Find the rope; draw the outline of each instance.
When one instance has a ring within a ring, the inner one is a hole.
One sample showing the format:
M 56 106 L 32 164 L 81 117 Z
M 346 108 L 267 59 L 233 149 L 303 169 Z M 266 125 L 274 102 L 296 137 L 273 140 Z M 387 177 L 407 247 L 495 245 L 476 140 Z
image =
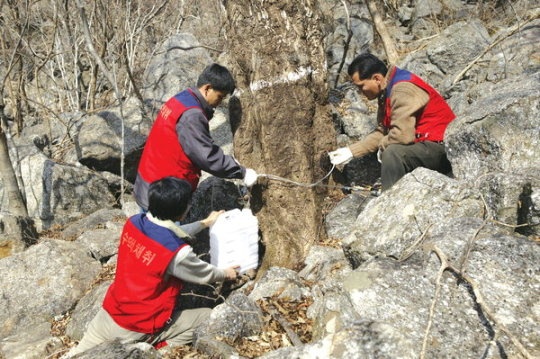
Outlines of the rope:
M 258 177 L 266 178 L 277 181 L 291 184 L 297 186 L 307 188 L 312 188 L 317 186 L 322 187 L 331 188 L 335 188 L 349 190 L 369 190 L 369 188 L 358 186 L 347 186 L 327 185 L 321 184 L 325 179 L 329 177 L 335 168 L 335 165 L 332 165 L 332 167 L 328 173 L 324 177 L 317 181 L 313 183 L 306 183 L 294 181 L 286 178 L 275 175 L 269 174 L 258 174 Z

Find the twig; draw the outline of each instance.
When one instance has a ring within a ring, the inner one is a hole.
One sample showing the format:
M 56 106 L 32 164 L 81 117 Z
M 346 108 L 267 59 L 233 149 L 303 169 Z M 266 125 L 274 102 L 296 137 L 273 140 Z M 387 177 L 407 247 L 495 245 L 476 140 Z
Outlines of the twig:
M 512 342 L 523 356 L 528 359 L 533 359 L 533 357 L 522 344 L 508 329 L 504 324 L 496 319 L 494 313 L 485 302 L 476 282 L 470 277 L 449 263 L 446 255 L 435 245 L 430 245 L 429 249 L 437 255 L 441 263 L 437 279 L 437 287 L 430 311 L 430 315 L 427 328 L 424 336 L 424 340 L 420 357 L 425 359 L 425 352 L 427 344 L 427 339 L 433 318 L 434 314 L 434 309 L 441 287 L 440 282 L 444 271 L 448 270 L 452 272 L 465 282 L 468 283 L 474 294 L 476 303 L 485 315 L 493 324 L 494 335 L 497 339 L 499 332 L 503 332 Z
M 390 34 L 383 21 L 380 13 L 377 7 L 375 0 L 364 0 L 367 6 L 373 21 L 376 30 L 382 40 L 383 44 L 387 57 L 388 63 L 395 64 L 399 58 L 398 54 L 396 50 L 395 45 L 391 38 Z
M 422 233 L 420 237 L 410 246 L 404 250 L 402 255 L 398 260 L 398 262 L 402 262 L 408 259 L 414 253 L 414 249 L 416 249 L 420 243 L 422 243 L 429 230 L 432 226 L 434 224 L 429 224 L 425 231 L 423 232 Z
M 468 64 L 453 80 L 452 85 L 455 85 L 473 65 L 477 62 L 489 51 L 494 47 L 504 40 L 513 35 L 520 30 L 523 26 L 532 21 L 536 19 L 540 16 L 540 10 L 536 8 L 536 11 L 532 13 L 530 18 L 523 24 L 519 23 L 510 28 L 508 33 L 505 34 L 505 36 L 501 36 L 492 43 L 479 55 Z
M 195 49 L 202 48 L 216 52 L 223 52 L 223 50 L 218 49 L 205 45 L 198 45 L 196 46 L 189 46 L 185 47 L 181 46 L 174 46 L 167 49 L 167 51 L 174 50 L 180 50 L 187 51 Z
M 212 297 L 195 293 L 191 292 L 186 292 L 188 293 L 182 293 L 179 295 L 184 296 L 191 296 L 206 299 L 211 300 L 215 302 L 219 299 L 225 300 L 225 298 L 223 296 L 219 295 L 215 297 Z
M 486 219 L 475 232 L 473 236 L 468 240 L 466 248 L 465 255 L 461 258 L 459 266 L 459 270 L 464 273 L 465 272 L 464 267 L 466 261 L 469 257 L 470 251 L 472 250 L 473 244 L 475 240 L 480 232 L 485 226 L 486 225 L 488 220 Z
M 335 87 L 336 89 L 339 81 L 340 74 L 344 65 L 349 47 L 350 45 L 350 41 L 353 35 L 353 30 L 352 32 L 349 10 L 348 12 L 347 4 L 342 0 L 342 3 L 344 7 L 346 13 L 347 19 L 347 38 L 345 41 L 344 47 L 343 54 L 340 64 L 337 71 L 337 74 L 334 85 L 334 89 Z
M 531 227 L 540 225 L 540 222 L 536 223 L 525 223 L 514 225 L 502 222 L 494 219 L 490 219 L 490 222 L 503 226 L 507 227 L 514 228 Z
M 303 345 L 303 343 L 299 337 L 292 329 L 287 321 L 283 318 L 279 312 L 272 303 L 268 303 L 268 307 L 266 308 L 273 318 L 280 324 L 287 334 L 291 341 L 294 346 L 299 346 Z
M 441 288 L 441 280 L 444 273 L 448 266 L 448 262 L 446 256 L 441 254 L 437 253 L 441 262 L 441 264 L 437 276 L 435 293 L 433 297 L 429 313 L 428 323 L 426 327 L 420 355 L 420 359 L 425 359 L 425 354 L 427 347 L 428 338 L 431 328 L 433 321 L 436 304 L 438 300 L 440 294 Z M 435 248 L 434 250 L 436 250 L 436 246 L 432 246 Z

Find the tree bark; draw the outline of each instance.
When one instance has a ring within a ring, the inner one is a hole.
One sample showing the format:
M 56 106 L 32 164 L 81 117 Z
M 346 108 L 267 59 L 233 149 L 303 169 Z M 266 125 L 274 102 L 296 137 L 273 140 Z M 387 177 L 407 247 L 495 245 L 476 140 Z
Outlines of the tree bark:
M 235 155 L 243 165 L 254 168 L 258 173 L 270 174 L 303 183 L 314 183 L 326 174 L 319 161 L 335 146 L 335 133 L 326 104 L 327 93 L 326 76 L 327 72 L 321 27 L 323 22 L 316 2 L 308 0 L 295 1 L 279 0 L 268 2 L 256 2 L 245 0 L 234 0 L 225 2 L 226 14 L 225 31 L 229 53 L 232 58 L 228 66 L 235 76 L 240 95 L 229 102 L 231 122 L 233 128 Z M 251 207 L 258 218 L 266 251 L 260 273 L 272 266 L 295 268 L 302 262 L 308 248 L 318 240 L 325 237 L 322 221 L 322 202 L 329 190 L 325 187 L 304 188 L 273 180 L 253 187 L 252 191 Z
M 28 215 L 27 209 L 20 192 L 17 181 L 14 169 L 9 155 L 9 151 L 7 143 L 6 135 L 1 125 L 0 128 L 0 171 L 4 187 L 8 200 L 10 214 L 17 216 L 27 217 Z

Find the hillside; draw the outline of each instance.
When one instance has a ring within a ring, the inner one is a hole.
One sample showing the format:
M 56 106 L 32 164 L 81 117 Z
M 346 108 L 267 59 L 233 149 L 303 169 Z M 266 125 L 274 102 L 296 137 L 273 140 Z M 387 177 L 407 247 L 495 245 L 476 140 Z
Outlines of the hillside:
M 0 358 L 58 358 L 78 341 L 100 306 L 115 269 L 119 235 L 127 217 L 139 211 L 131 192 L 143 146 L 160 104 L 179 91 L 194 84 L 201 69 L 215 61 L 230 68 L 238 89 L 219 109 L 210 123 L 212 136 L 224 151 L 263 176 L 250 191 L 238 180 L 223 180 L 205 173 L 195 194 L 188 221 L 200 220 L 213 210 L 250 207 L 258 219 L 261 234 L 259 271 L 232 284 L 212 287 L 186 285 L 180 300 L 183 308 L 206 306 L 214 308 L 210 320 L 196 331 L 193 346 L 157 351 L 147 345 L 105 344 L 78 357 L 83 358 L 236 358 L 365 358 L 531 358 L 540 356 L 540 266 L 540 100 L 540 22 L 538 1 L 391 0 L 377 3 L 381 24 L 363 1 L 203 1 L 67 2 L 51 0 L 28 4 L 0 3 L 3 34 L 0 62 L 2 129 L 0 139 L 1 184 L 0 301 Z M 444 145 L 453 170 L 445 175 L 419 167 L 378 197 L 372 189 L 380 176 L 381 166 L 373 154 L 334 168 L 328 164 L 327 152 L 355 142 L 375 129 L 377 107 L 352 86 L 345 70 L 356 54 L 368 51 L 386 60 L 389 42 L 396 49 L 396 64 L 422 77 L 439 91 L 458 115 L 445 132 Z M 197 254 L 208 261 L 208 231 L 201 232 L 192 245 Z

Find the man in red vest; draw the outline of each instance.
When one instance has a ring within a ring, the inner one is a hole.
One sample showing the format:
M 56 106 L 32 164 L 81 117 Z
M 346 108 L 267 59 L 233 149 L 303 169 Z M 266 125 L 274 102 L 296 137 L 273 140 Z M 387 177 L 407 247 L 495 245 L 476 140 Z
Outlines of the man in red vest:
M 237 277 L 236 267 L 220 269 L 199 259 L 185 241 L 191 235 L 183 231 L 187 226 L 179 226 L 174 222 L 182 219 L 188 211 L 192 193 L 191 185 L 187 181 L 172 177 L 166 177 L 151 184 L 149 188 L 149 205 L 148 212 L 135 215 L 129 218 L 124 226 L 119 243 L 117 266 L 114 280 L 108 289 L 101 309 L 90 323 L 80 343 L 62 358 L 69 358 L 102 343 L 116 339 L 126 342 L 139 342 L 143 341 L 158 347 L 166 345 L 182 345 L 190 343 L 196 326 L 208 319 L 211 308 L 202 308 L 183 310 L 176 306 L 184 281 L 192 282 L 201 284 L 233 279 Z M 209 217 L 201 221 L 201 229 L 214 223 L 221 212 L 212 212 Z
M 365 53 L 356 57 L 347 69 L 352 81 L 369 100 L 378 99 L 378 127 L 361 141 L 329 153 L 330 159 L 334 165 L 345 164 L 353 158 L 376 152 L 381 163 L 381 182 L 383 191 L 388 189 L 403 176 L 418 167 L 424 167 L 444 173 L 451 171 L 450 164 L 446 156 L 443 140 L 445 131 L 448 125 L 455 117 L 454 113 L 439 93 L 420 78 L 408 71 L 392 66 L 388 69 L 382 61 L 373 55 Z
M 228 94 L 232 94 L 235 88 L 235 82 L 230 72 L 224 66 L 213 64 L 205 68 L 199 77 L 197 83 L 197 87 L 189 88 L 170 98 L 162 107 L 157 116 L 150 132 L 143 151 L 134 185 L 134 196 L 139 206 L 146 211 L 148 207 L 148 188 L 151 183 L 164 177 L 171 176 L 184 179 L 190 183 L 194 192 L 197 187 L 202 170 L 220 178 L 234 178 L 243 179 L 246 186 L 250 187 L 256 183 L 258 175 L 253 169 L 243 167 L 231 156 L 225 155 L 220 147 L 215 144 L 210 134 L 209 123 L 213 116 L 214 110 Z

